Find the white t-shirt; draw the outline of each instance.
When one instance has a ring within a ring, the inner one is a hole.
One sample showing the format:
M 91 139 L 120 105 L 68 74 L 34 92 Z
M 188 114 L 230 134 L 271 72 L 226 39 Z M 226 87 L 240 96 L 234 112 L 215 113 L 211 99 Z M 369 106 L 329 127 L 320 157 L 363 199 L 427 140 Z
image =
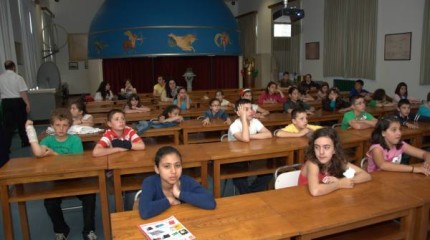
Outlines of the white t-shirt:
M 6 70 L 5 72 L 0 75 L 0 95 L 1 99 L 12 98 L 21 98 L 20 93 L 24 91 L 28 91 L 27 85 L 22 77 L 11 70 Z
M 230 125 L 228 133 L 228 141 L 234 141 L 238 140 L 234 137 L 234 134 L 238 132 L 242 132 L 242 124 L 240 120 L 240 118 L 238 118 Z M 259 133 L 264 127 L 264 125 L 257 119 L 254 118 L 250 120 L 249 131 L 250 135 L 253 135 Z

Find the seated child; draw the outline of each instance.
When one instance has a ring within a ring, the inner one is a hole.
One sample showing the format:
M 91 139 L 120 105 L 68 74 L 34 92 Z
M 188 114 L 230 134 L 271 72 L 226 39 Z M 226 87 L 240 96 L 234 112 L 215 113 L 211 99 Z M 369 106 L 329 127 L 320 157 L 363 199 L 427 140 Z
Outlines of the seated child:
M 349 94 L 350 98 L 354 97 L 355 96 L 362 96 L 366 101 L 370 101 L 371 99 L 371 93 L 369 92 L 363 88 L 364 84 L 364 83 L 361 79 L 357 79 L 359 80 L 356 80 L 354 86 L 351 90 Z
M 255 113 L 255 118 L 262 118 L 271 113 L 267 110 L 262 108 L 257 104 L 252 104 L 252 109 Z M 252 103 L 252 100 L 253 102 L 251 89 L 242 89 L 240 92 L 240 98 L 243 99 L 247 99 L 251 101 Z
M 263 104 L 281 103 L 281 104 L 285 103 L 286 99 L 283 93 L 281 88 L 279 87 L 277 83 L 270 81 L 272 82 L 269 82 L 264 92 L 261 93 L 258 100 L 258 104 L 262 105 Z
M 180 109 L 181 110 L 186 110 L 190 109 L 191 100 L 185 88 L 181 87 L 179 88 L 178 89 L 178 93 L 175 97 L 173 101 L 173 104 L 178 106 Z
M 306 161 L 299 176 L 299 185 L 308 185 L 309 192 L 313 196 L 319 196 L 324 195 L 342 188 L 353 188 L 356 183 L 363 183 L 371 180 L 371 176 L 362 169 L 348 162 L 345 157 L 344 154 L 339 137 L 335 130 L 331 128 L 322 128 L 315 131 L 306 152 Z
M 138 136 L 134 130 L 126 125 L 125 115 L 123 111 L 118 109 L 114 109 L 107 113 L 107 124 L 109 128 L 105 132 L 102 137 L 99 141 L 94 148 L 92 153 L 94 157 L 98 157 L 120 152 L 131 150 L 145 150 L 145 145 L 141 138 Z
M 254 118 L 255 112 L 252 110 L 251 101 L 247 99 L 239 99 L 235 105 L 235 110 L 239 118 L 237 119 L 230 125 L 228 133 L 228 141 L 236 141 L 248 142 L 252 140 L 272 138 L 272 134 L 258 119 Z M 248 184 L 248 178 L 244 177 L 234 178 L 233 181 L 234 185 L 238 188 L 240 194 L 262 191 L 266 190 L 268 184 L 272 179 L 272 174 L 258 175 L 251 185 Z M 241 162 L 239 163 L 235 163 L 230 165 L 240 168 L 246 168 L 247 164 L 246 162 Z
M 386 96 L 385 91 L 384 89 L 379 89 L 375 90 L 372 96 L 372 100 L 369 101 L 367 105 L 367 106 L 372 107 L 380 107 L 389 106 L 393 106 L 393 103 L 386 100 Z
M 158 118 L 158 120 L 150 121 L 140 121 L 136 126 L 138 136 L 139 135 L 143 134 L 144 132 L 150 128 L 164 128 L 176 126 L 185 119 L 183 117 L 178 114 L 180 114 L 180 110 L 178 106 L 174 105 L 169 105 L 164 109 L 162 113 Z
M 289 100 L 286 101 L 284 105 L 284 111 L 290 113 L 296 108 L 300 108 L 305 109 L 307 114 L 313 114 L 313 113 L 315 109 L 306 103 L 299 99 L 299 92 L 297 88 L 295 87 L 290 87 L 288 91 L 289 93 Z
M 315 101 L 315 99 L 310 93 L 310 88 L 305 85 L 301 85 L 303 86 L 299 86 L 298 91 L 299 89 L 299 99 L 303 101 L 304 102 L 311 102 Z
M 427 101 L 421 105 L 420 106 L 418 110 L 417 115 L 419 115 L 419 121 L 430 121 L 430 91 L 427 95 Z
M 317 100 L 321 101 L 326 98 L 328 97 L 329 89 L 329 84 L 327 82 L 323 82 L 320 86 L 320 87 L 317 93 Z
M 375 126 L 377 121 L 372 115 L 366 112 L 365 111 L 365 104 L 364 99 L 362 96 L 358 95 L 351 98 L 351 109 L 353 110 L 344 113 L 343 119 L 341 124 L 341 128 L 344 129 L 351 127 L 354 129 L 364 129 L 371 128 Z
M 86 106 L 83 101 L 79 100 L 77 100 L 70 105 L 70 112 L 72 116 L 73 120 L 72 126 L 73 125 L 78 125 L 87 126 L 91 127 L 94 126 L 93 117 L 92 115 L 88 114 L 86 110 Z
M 220 109 L 220 100 L 216 98 L 214 98 L 210 100 L 210 109 L 204 112 L 204 116 L 203 125 L 205 126 L 210 124 L 210 119 L 219 118 L 224 120 L 225 121 L 224 123 L 229 125 L 231 124 L 231 120 L 229 117 L 227 112 L 226 112 L 222 109 Z
M 419 127 L 412 122 L 410 121 L 414 121 L 416 115 L 412 113 L 411 115 L 410 111 L 411 113 L 410 103 L 408 99 L 402 99 L 398 101 L 397 107 L 397 111 L 396 116 L 399 120 L 400 124 L 409 128 L 416 129 Z
M 213 195 L 192 178 L 182 174 L 182 157 L 180 153 L 176 148 L 170 146 L 166 146 L 160 148 L 157 152 L 155 158 L 155 169 L 156 175 L 145 178 L 142 184 L 142 192 L 139 201 L 139 211 L 141 218 L 145 219 L 150 218 L 159 214 L 166 210 L 171 206 L 183 203 L 188 203 L 197 207 L 205 209 L 214 209 L 216 205 Z
M 323 110 L 328 111 L 334 111 L 338 110 L 340 112 L 345 112 L 351 110 L 350 105 L 349 103 L 345 101 L 340 97 L 339 90 L 336 88 L 331 88 L 328 92 L 328 93 L 327 97 L 323 99 L 322 104 L 322 106 Z
M 421 101 L 419 99 L 412 97 L 408 95 L 408 87 L 406 83 L 404 82 L 400 82 L 397 86 L 395 90 L 395 94 L 393 97 L 393 101 L 394 103 L 398 103 L 401 99 L 407 99 L 412 104 L 419 104 Z
M 306 111 L 304 109 L 296 108 L 291 113 L 291 115 L 292 123 L 277 132 L 276 135 L 278 137 L 299 137 L 306 136 L 311 137 L 314 131 L 323 127 L 320 126 L 308 124 L 307 115 Z
M 142 105 L 140 101 L 140 97 L 137 94 L 133 93 L 128 97 L 126 105 L 124 107 L 124 112 L 127 113 L 134 113 L 145 112 L 149 112 L 150 110 L 151 109 L 147 107 Z
M 26 123 L 26 129 L 33 154 L 37 157 L 45 157 L 51 155 L 79 154 L 83 153 L 83 148 L 81 140 L 77 135 L 71 135 L 66 132 L 71 125 L 72 121 L 72 117 L 69 111 L 65 109 L 57 109 L 52 113 L 50 121 L 53 129 L 54 129 L 55 135 L 49 135 L 42 139 L 39 144 L 36 133 L 32 121 L 28 120 Z M 67 239 L 70 232 L 70 228 L 64 220 L 63 213 L 61 208 L 62 198 L 57 198 L 44 199 L 44 205 L 53 225 L 53 229 L 55 234 L 55 239 Z M 94 232 L 95 226 L 95 216 L 96 198 L 95 194 L 89 194 L 76 196 L 81 200 L 83 206 L 84 226 L 83 232 L 82 232 L 84 239 L 96 239 L 97 237 Z
M 421 173 L 430 176 L 430 171 L 428 163 L 430 163 L 430 153 L 416 147 L 412 146 L 401 140 L 401 126 L 399 120 L 395 117 L 384 117 L 379 120 L 371 136 L 371 146 L 366 155 L 368 158 L 367 172 L 372 172 L 381 170 L 414 173 Z M 412 166 L 400 164 L 401 162 L 403 152 L 410 156 L 426 160 L 426 165 Z
M 225 99 L 224 98 L 224 92 L 222 90 L 218 90 L 216 93 L 215 98 L 219 100 L 221 103 L 220 102 L 221 107 L 234 107 L 234 104 L 230 103 L 231 102 Z

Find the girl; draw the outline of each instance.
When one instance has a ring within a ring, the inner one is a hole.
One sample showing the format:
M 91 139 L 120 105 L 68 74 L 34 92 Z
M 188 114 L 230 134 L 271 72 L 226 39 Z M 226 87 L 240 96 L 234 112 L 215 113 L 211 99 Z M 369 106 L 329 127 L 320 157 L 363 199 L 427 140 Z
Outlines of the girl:
M 368 158 L 367 172 L 372 172 L 380 170 L 416 173 L 421 173 L 426 175 L 430 175 L 430 170 L 426 164 L 426 168 L 422 165 L 418 166 L 409 166 L 400 164 L 403 152 L 410 156 L 426 160 L 427 164 L 430 161 L 430 153 L 410 145 L 407 143 L 402 141 L 401 138 L 400 121 L 395 117 L 384 117 L 379 120 L 371 136 L 371 146 L 366 155 Z
M 150 108 L 143 106 L 140 102 L 140 97 L 136 94 L 131 94 L 128 99 L 126 104 L 124 107 L 124 112 L 127 113 L 132 113 L 145 112 L 149 112 L 150 110 Z
M 177 84 L 175 80 L 171 79 L 170 81 L 169 79 L 168 85 L 164 91 L 162 91 L 161 97 L 161 101 L 166 102 L 172 102 L 173 100 L 176 96 L 178 92 L 178 88 Z
M 93 116 L 87 113 L 86 109 L 86 105 L 81 101 L 79 100 L 75 102 L 73 102 L 70 106 L 70 112 L 72 116 L 73 120 L 73 125 L 79 125 L 92 127 L 94 124 L 93 120 Z
M 259 97 L 258 102 L 260 105 L 270 103 L 268 104 L 275 103 L 280 103 L 282 104 L 286 102 L 286 99 L 282 91 L 275 82 L 269 82 L 265 90 Z
M 95 101 L 108 100 L 112 100 L 112 99 L 114 96 L 110 88 L 110 84 L 108 82 L 104 81 L 102 81 L 99 86 L 96 92 L 95 98 L 94 96 Z
M 311 96 L 309 92 L 310 92 L 309 88 L 306 86 L 300 86 L 298 90 L 299 90 L 299 98 L 304 102 L 311 102 L 316 100 Z
M 327 96 L 323 99 L 322 104 L 323 110 L 328 111 L 334 111 L 338 110 L 340 112 L 345 112 L 351 110 L 350 104 L 339 97 L 339 92 L 337 88 L 331 88 L 328 92 Z
M 420 102 L 420 100 L 416 98 L 412 97 L 408 97 L 408 88 L 406 83 L 402 82 L 400 82 L 397 86 L 395 90 L 395 94 L 393 98 L 393 102 L 396 103 L 397 103 L 402 99 L 408 99 L 411 104 L 419 104 Z
M 178 89 L 178 93 L 173 102 L 173 104 L 177 105 L 180 109 L 181 110 L 186 110 L 190 109 L 191 100 L 188 95 L 185 88 L 181 87 Z
M 179 115 L 180 111 L 179 107 L 175 105 L 169 105 L 164 109 L 162 113 L 158 118 L 158 120 L 152 121 L 139 121 L 139 122 L 136 126 L 138 136 L 139 135 L 140 135 L 150 128 L 163 128 L 172 127 L 177 125 L 185 119 L 183 117 Z
M 291 113 L 293 109 L 300 108 L 301 108 L 305 109 L 307 114 L 313 114 L 314 110 L 315 109 L 303 101 L 299 99 L 299 89 L 298 91 L 297 87 L 290 87 L 289 91 L 289 99 L 284 105 L 284 111 L 290 113 Z
M 372 96 L 372 100 L 367 104 L 367 106 L 372 107 L 380 107 L 389 106 L 393 106 L 393 103 L 386 100 L 386 96 L 385 91 L 384 89 L 376 89 Z
M 134 130 L 126 125 L 125 114 L 122 110 L 117 109 L 113 109 L 108 113 L 107 118 L 107 124 L 109 128 L 105 132 L 102 137 L 96 145 L 94 149 L 92 154 L 94 157 L 98 157 L 129 150 L 145 150 L 145 145 L 141 138 L 136 134 Z
M 215 98 L 219 100 L 220 102 L 220 106 L 223 107 L 234 107 L 234 104 L 233 104 L 227 100 L 225 99 L 224 98 L 224 92 L 221 90 L 217 90 L 216 93 Z
M 315 131 L 309 143 L 306 153 L 307 160 L 304 165 L 299 176 L 299 185 L 304 185 L 308 184 L 308 188 L 312 196 L 317 196 L 324 195 L 342 188 L 353 188 L 354 184 L 369 181 L 371 180 L 371 176 L 366 172 L 360 168 L 348 162 L 345 158 L 339 137 L 334 129 L 330 128 L 322 128 Z M 346 169 L 356 173 L 352 176 L 344 177 Z
M 317 93 L 317 100 L 321 101 L 325 99 L 326 98 L 327 98 L 329 90 L 329 84 L 327 82 L 323 82 L 320 87 Z
M 141 218 L 145 219 L 150 218 L 159 214 L 166 210 L 171 206 L 183 203 L 188 203 L 197 207 L 205 209 L 214 209 L 216 205 L 213 195 L 204 188 L 192 178 L 182 174 L 182 158 L 180 152 L 175 148 L 170 146 L 166 146 L 160 148 L 157 152 L 155 158 L 155 165 L 154 167 L 156 175 L 145 178 L 142 184 L 142 191 L 139 201 L 139 210 Z
M 270 112 L 262 108 L 256 104 L 252 104 L 251 106 L 253 111 L 255 112 L 255 118 L 264 118 L 264 116 L 268 115 Z M 243 99 L 247 99 L 251 101 L 252 101 L 252 94 L 251 89 L 242 89 L 240 92 L 240 98 Z

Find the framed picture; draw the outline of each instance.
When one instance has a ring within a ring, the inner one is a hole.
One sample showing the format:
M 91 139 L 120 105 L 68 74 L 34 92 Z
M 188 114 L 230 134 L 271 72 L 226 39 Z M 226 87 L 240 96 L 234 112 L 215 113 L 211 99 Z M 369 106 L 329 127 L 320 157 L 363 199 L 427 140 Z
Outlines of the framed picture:
M 85 61 L 87 58 L 88 35 L 85 33 L 75 33 L 71 34 L 68 34 L 68 41 L 69 61 Z
M 308 42 L 310 43 L 306 43 L 305 50 L 306 61 L 307 60 L 318 60 L 319 58 L 319 42 Z
M 386 34 L 385 37 L 384 56 L 384 60 L 410 60 L 411 58 L 411 44 L 412 32 L 405 32 L 407 33 Z
M 78 70 L 79 68 L 78 62 L 69 62 L 69 70 Z

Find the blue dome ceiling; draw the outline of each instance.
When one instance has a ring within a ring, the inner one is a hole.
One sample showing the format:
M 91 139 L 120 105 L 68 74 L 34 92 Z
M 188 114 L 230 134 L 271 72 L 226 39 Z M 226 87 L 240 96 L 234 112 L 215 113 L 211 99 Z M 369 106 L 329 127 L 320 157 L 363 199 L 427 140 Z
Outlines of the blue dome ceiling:
M 237 22 L 223 0 L 180 0 L 176 1 L 168 0 L 106 0 L 93 19 L 88 36 L 88 58 L 125 58 L 143 56 L 151 56 L 182 55 L 186 56 L 209 55 L 241 55 Z

